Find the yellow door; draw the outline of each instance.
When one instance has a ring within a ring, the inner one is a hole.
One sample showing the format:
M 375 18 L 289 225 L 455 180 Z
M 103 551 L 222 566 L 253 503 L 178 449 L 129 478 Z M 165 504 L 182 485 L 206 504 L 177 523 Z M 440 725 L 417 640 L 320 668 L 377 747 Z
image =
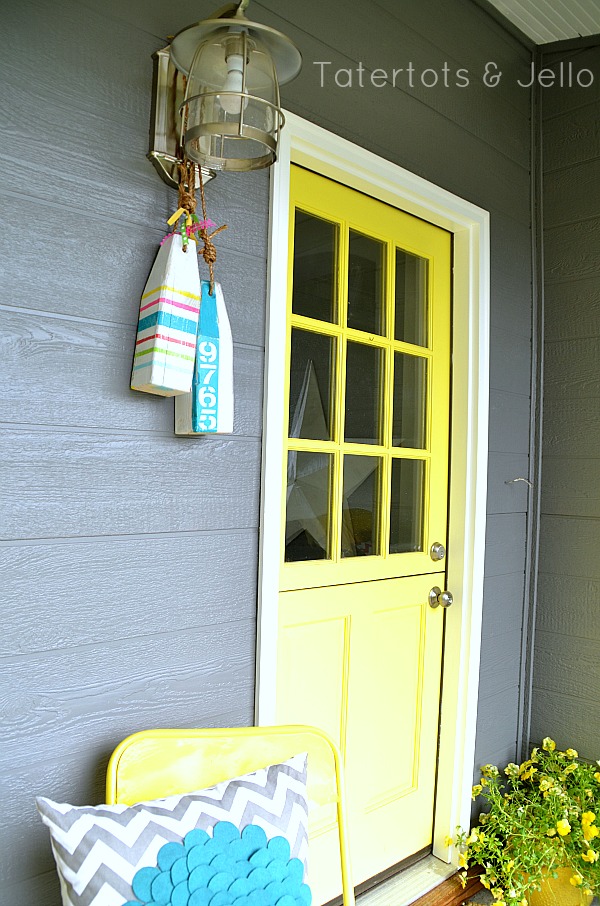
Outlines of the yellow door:
M 433 586 L 444 588 L 448 470 L 450 354 L 450 235 L 445 231 L 314 173 L 292 166 L 290 210 L 290 269 L 288 286 L 287 417 L 282 496 L 284 530 L 281 545 L 277 678 L 277 721 L 309 723 L 325 729 L 338 743 L 345 759 L 354 881 L 359 884 L 431 845 L 437 749 L 444 608 L 431 606 L 429 594 Z M 320 837 L 310 853 L 315 903 L 324 903 L 340 891 L 332 849 L 331 814 L 314 815 Z

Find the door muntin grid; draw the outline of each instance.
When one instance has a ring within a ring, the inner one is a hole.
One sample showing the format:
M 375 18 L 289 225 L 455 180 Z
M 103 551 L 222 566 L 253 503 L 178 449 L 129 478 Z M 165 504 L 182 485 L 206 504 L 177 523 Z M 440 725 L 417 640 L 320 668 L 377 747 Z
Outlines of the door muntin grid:
M 372 235 L 344 220 L 333 221 L 296 206 L 293 219 L 295 230 L 301 229 L 299 252 L 295 242 L 290 323 L 290 374 L 285 563 L 322 559 L 337 562 L 355 557 L 385 557 L 423 550 L 427 524 L 426 506 L 428 501 L 431 348 L 426 344 L 430 335 L 430 259 L 400 248 L 391 236 Z M 309 480 L 315 483 L 318 469 L 301 472 L 289 469 L 289 461 L 298 453 L 312 454 L 314 461 L 327 456 L 327 480 L 321 475 L 319 488 L 307 492 Z M 303 500 L 305 516 L 320 539 L 303 546 L 297 541 L 302 532 L 298 520 L 300 496 Z M 306 238 L 326 236 L 323 252 Z M 310 510 L 311 493 L 317 496 L 319 513 Z M 327 518 L 323 512 L 324 488 L 328 491 Z M 303 286 L 300 297 L 295 284 L 299 278 Z M 314 277 L 315 291 L 311 294 L 310 275 Z

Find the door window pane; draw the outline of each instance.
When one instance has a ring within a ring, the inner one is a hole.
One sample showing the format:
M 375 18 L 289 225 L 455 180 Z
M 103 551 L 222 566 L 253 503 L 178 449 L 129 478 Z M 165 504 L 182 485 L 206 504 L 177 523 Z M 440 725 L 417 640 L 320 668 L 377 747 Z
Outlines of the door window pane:
M 324 335 L 299 329 L 293 329 L 291 339 L 290 394 L 289 401 L 289 437 L 317 440 L 331 440 L 332 406 L 332 393 L 335 357 L 335 340 Z
M 358 330 L 381 335 L 385 332 L 383 299 L 384 275 L 384 244 L 354 231 L 350 230 L 349 239 L 348 288 L 348 305 L 347 326 Z
M 353 342 L 347 343 L 345 415 L 345 442 L 358 443 L 379 444 L 381 440 L 381 377 L 383 362 L 383 353 L 381 349 Z
M 287 476 L 287 491 L 285 557 L 286 562 L 329 559 L 330 515 L 331 454 L 297 451 L 290 451 L 288 455 Z
M 395 353 L 394 358 L 393 410 L 392 427 L 392 445 L 423 449 L 426 445 L 426 401 L 427 361 L 422 358 L 401 353 Z
M 423 550 L 423 512 L 425 463 L 420 460 L 392 459 L 390 518 L 390 539 L 389 550 L 391 554 L 418 551 Z
M 396 249 L 395 327 L 395 339 L 416 345 L 427 346 L 428 341 L 427 334 L 427 288 L 428 260 L 410 254 L 400 249 Z
M 338 228 L 336 224 L 318 218 L 296 209 L 295 216 L 294 257 L 293 278 L 292 309 L 295 314 L 329 322 L 335 322 L 337 309 L 336 288 L 336 269 Z
M 378 537 L 381 459 L 377 457 L 352 455 L 345 455 L 343 469 L 342 532 L 341 549 L 342 557 L 353 557 L 379 554 L 379 541 Z

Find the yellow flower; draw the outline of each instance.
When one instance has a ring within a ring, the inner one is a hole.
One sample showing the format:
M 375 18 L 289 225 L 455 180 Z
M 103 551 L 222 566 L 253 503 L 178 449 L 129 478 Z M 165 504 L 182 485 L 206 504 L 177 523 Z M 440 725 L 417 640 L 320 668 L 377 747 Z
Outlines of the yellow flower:
M 583 882 L 583 878 L 582 877 L 579 873 L 575 873 L 570 879 L 570 884 L 577 887 L 577 886 L 581 886 Z
M 478 841 L 479 836 L 477 830 L 473 829 L 467 838 L 466 841 L 467 844 L 470 845 Z
M 458 878 L 461 885 L 463 889 L 466 887 L 466 881 L 467 875 L 466 871 L 465 871 L 458 873 Z
M 492 895 L 494 899 L 500 902 L 504 896 L 504 892 L 502 888 L 495 888 L 491 890 Z
M 458 864 L 460 868 L 466 868 L 467 866 L 467 855 L 463 853 L 460 853 L 459 856 L 458 860 Z
M 581 819 L 583 833 L 585 841 L 590 841 L 600 834 L 600 830 L 594 825 L 596 818 L 595 812 L 587 811 L 582 814 Z
M 543 749 L 548 752 L 553 752 L 556 747 L 556 742 L 549 737 L 545 737 L 542 744 Z
M 564 772 L 566 776 L 567 775 L 573 773 L 577 770 L 578 766 L 574 762 L 566 767 Z
M 569 748 L 568 748 L 565 753 L 568 757 L 572 758 L 576 758 L 578 757 L 578 753 L 575 749 Z
M 591 849 L 587 849 L 587 853 L 582 854 L 581 858 L 586 862 L 593 863 L 597 861 L 599 857 L 598 853 Z
M 449 847 L 453 845 L 453 839 L 451 836 L 447 835 L 444 839 L 444 843 L 446 847 Z
M 598 782 L 600 782 L 600 770 L 599 772 L 595 772 L 594 777 L 594 779 Z
M 550 828 L 547 832 L 547 836 L 552 837 L 556 835 L 556 829 L 554 828 Z
M 514 860 L 510 860 L 507 864 L 506 866 L 506 870 L 509 871 L 514 867 Z
M 479 784 L 477 784 L 472 787 L 472 799 L 474 799 L 481 794 L 482 790 L 482 786 Z
M 524 897 L 520 902 L 519 906 L 528 906 L 528 903 L 527 898 Z
M 490 883 L 485 875 L 480 876 L 480 880 L 484 887 L 489 890 L 490 888 Z
M 560 836 L 564 836 L 568 835 L 571 831 L 571 825 L 567 819 L 561 819 L 556 823 L 556 828 Z

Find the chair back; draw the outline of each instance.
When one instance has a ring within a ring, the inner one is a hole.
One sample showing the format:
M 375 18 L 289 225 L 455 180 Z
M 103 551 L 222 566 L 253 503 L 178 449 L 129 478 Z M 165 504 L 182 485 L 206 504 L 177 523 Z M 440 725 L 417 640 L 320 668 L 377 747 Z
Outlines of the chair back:
M 284 761 L 299 753 L 308 752 L 307 788 L 310 811 L 317 807 L 320 814 L 331 817 L 325 821 L 335 825 L 344 906 L 354 906 L 355 902 L 350 870 L 341 759 L 338 749 L 328 736 L 317 728 L 305 726 L 279 726 L 271 727 L 188 729 L 157 729 L 138 732 L 124 739 L 114 751 L 108 765 L 106 783 L 106 803 L 128 804 L 194 791 Z M 311 838 L 322 832 L 323 820 L 316 827 L 309 819 L 309 859 Z

